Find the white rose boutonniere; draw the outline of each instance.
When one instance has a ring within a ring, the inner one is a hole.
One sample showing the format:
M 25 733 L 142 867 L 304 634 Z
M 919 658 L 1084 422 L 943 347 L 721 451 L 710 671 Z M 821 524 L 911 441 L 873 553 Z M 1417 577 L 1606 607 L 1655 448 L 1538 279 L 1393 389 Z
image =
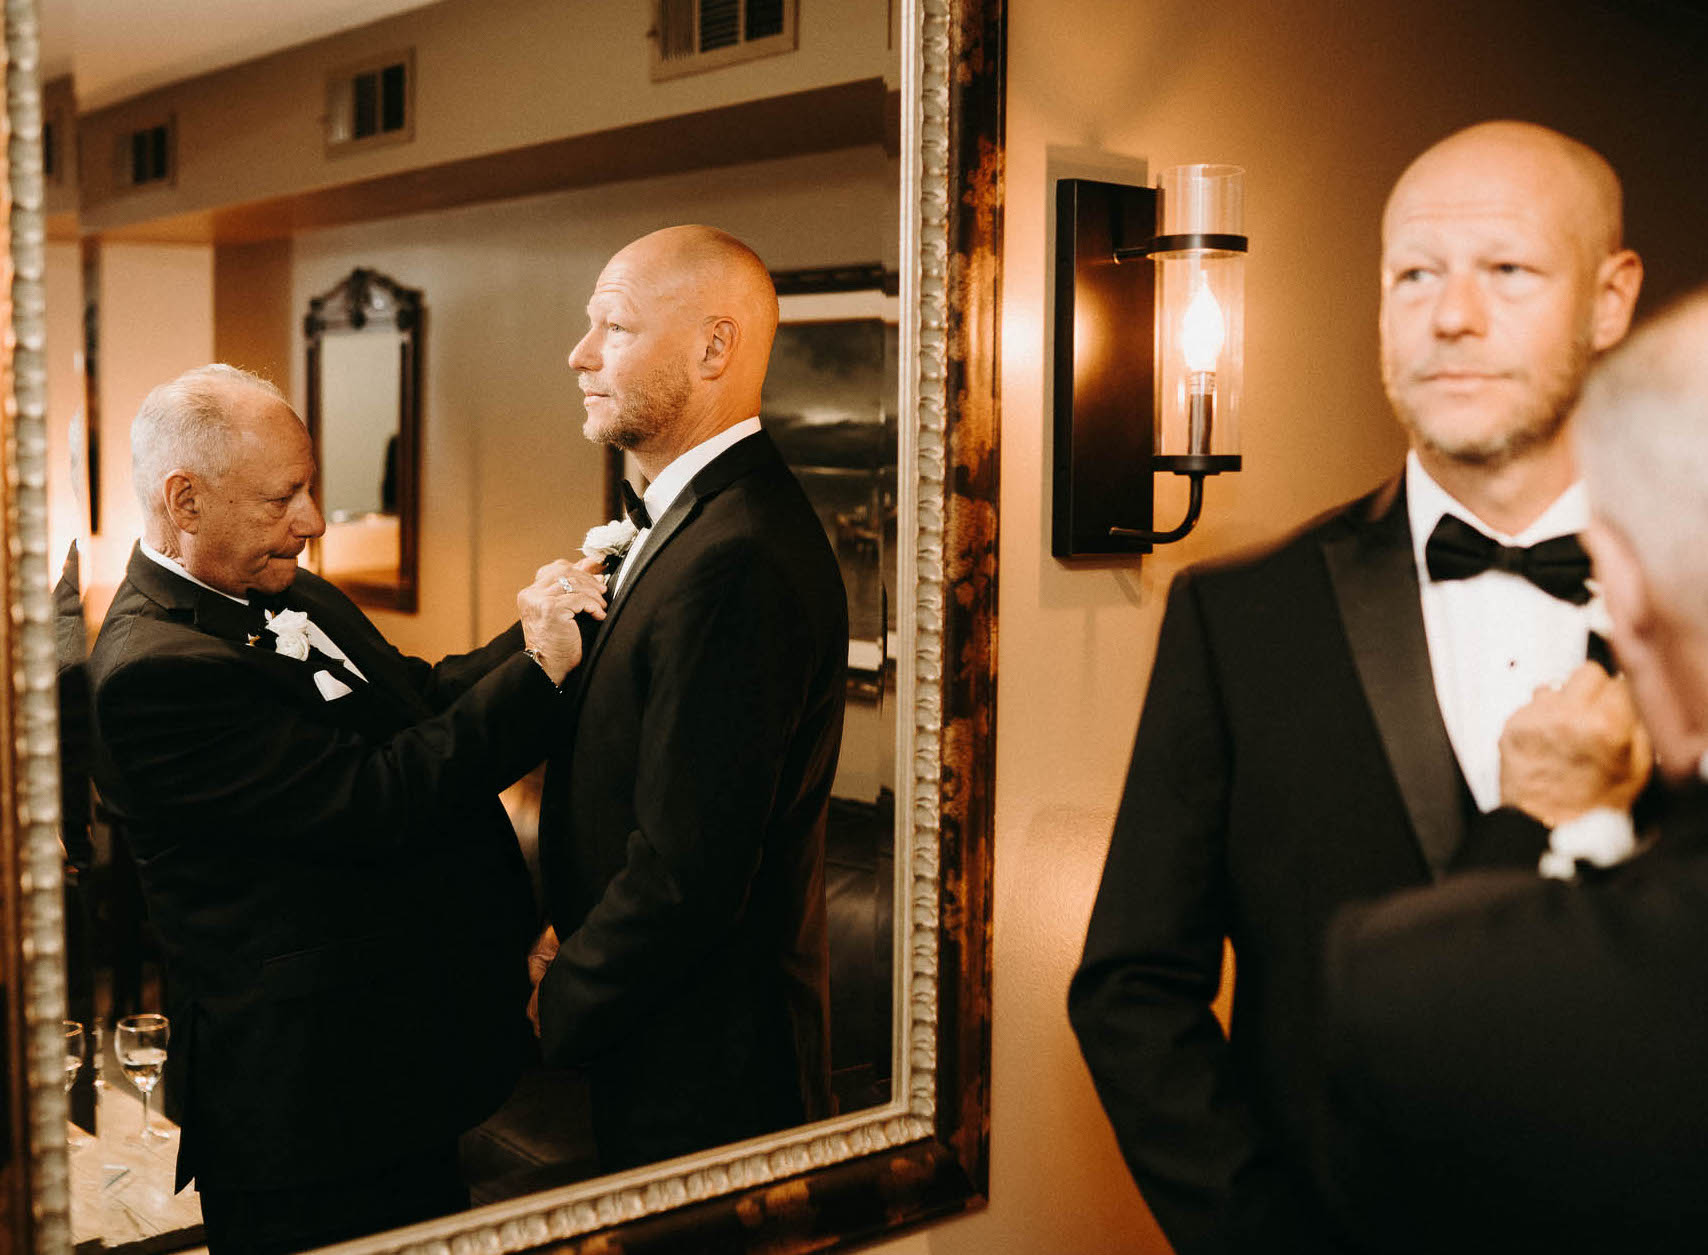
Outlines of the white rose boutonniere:
M 276 614 L 270 611 L 266 612 L 266 629 L 277 636 L 275 650 L 278 654 L 298 660 L 308 660 L 311 645 L 308 637 L 309 615 L 303 610 L 287 610 Z
M 633 543 L 639 531 L 632 521 L 625 517 L 591 528 L 586 534 L 581 550 L 588 557 L 604 558 L 608 566 L 613 559 L 621 558 Z

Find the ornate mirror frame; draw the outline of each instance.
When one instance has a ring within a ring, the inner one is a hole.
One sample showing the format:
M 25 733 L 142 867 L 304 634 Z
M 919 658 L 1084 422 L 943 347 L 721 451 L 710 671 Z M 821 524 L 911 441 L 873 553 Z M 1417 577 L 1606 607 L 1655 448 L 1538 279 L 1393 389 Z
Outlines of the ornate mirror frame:
M 306 423 L 318 455 L 325 448 L 320 436 L 324 417 L 324 339 L 328 332 L 359 332 L 369 328 L 390 329 L 397 333 L 399 350 L 396 497 L 398 525 L 398 569 L 393 582 L 338 579 L 339 587 L 360 605 L 413 613 L 417 610 L 419 533 L 420 374 L 422 322 L 422 292 L 401 285 L 374 270 L 358 267 L 332 290 L 310 299 L 303 326 L 306 349 Z
M 905 495 L 901 582 L 916 593 L 902 624 L 900 722 L 898 761 L 911 764 L 911 805 L 898 805 L 898 908 L 907 932 L 897 948 L 895 1094 L 889 1106 L 363 1240 L 343 1250 L 435 1252 L 742 1250 L 789 1252 L 841 1247 L 981 1204 L 988 1190 L 998 422 L 998 324 L 1003 182 L 1003 103 L 1006 0 L 903 0 L 902 474 L 916 489 Z M 15 1251 L 62 1255 L 71 1249 L 58 1026 L 65 1009 L 54 685 L 45 513 L 41 121 L 34 0 L 5 0 L 8 276 L 11 354 L 1 360 L 6 435 L 0 519 L 8 555 L 0 636 L 8 666 L 0 692 L 0 979 L 5 985 L 3 1110 L 9 1135 L 0 1149 L 0 1221 Z

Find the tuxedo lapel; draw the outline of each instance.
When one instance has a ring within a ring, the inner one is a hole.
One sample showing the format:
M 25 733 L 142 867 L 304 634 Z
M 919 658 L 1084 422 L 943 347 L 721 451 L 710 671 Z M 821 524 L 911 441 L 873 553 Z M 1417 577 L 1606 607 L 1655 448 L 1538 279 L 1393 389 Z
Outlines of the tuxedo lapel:
M 1345 530 L 1325 538 L 1322 549 L 1352 657 L 1420 848 L 1434 876 L 1440 878 L 1463 842 L 1465 825 L 1459 770 L 1435 694 L 1401 476 L 1356 508 Z
M 311 662 L 295 664 L 308 669 L 311 687 L 313 672 L 324 669 L 354 691 L 336 700 L 343 704 L 358 699 L 370 702 L 392 722 L 413 723 L 433 712 L 400 672 L 398 656 L 380 639 L 370 623 L 327 583 L 301 574 L 286 595 L 291 607 L 303 609 L 361 673 L 316 650 L 311 655 Z M 315 688 L 316 698 L 323 697 Z
M 353 691 L 338 701 L 349 702 L 363 694 L 381 695 L 377 689 L 328 656 L 315 651 L 304 662 L 277 653 L 266 630 L 263 611 L 253 605 L 245 605 L 196 584 L 147 557 L 136 547 L 126 573 L 130 583 L 173 618 L 191 624 L 195 629 L 245 649 L 245 659 L 310 704 L 327 704 L 313 676 L 324 669 Z M 325 631 L 331 622 L 333 638 L 347 653 L 351 647 L 342 640 L 358 635 L 348 625 L 338 628 L 339 617 L 317 599 L 294 598 Z
M 767 434 L 761 432 L 737 442 L 701 470 L 678 495 L 652 529 L 639 554 L 627 560 L 635 565 L 624 574 L 619 589 L 596 633 L 579 668 L 584 683 L 634 590 L 659 554 L 699 510 L 703 502 L 745 474 L 769 462 L 782 464 L 781 457 Z

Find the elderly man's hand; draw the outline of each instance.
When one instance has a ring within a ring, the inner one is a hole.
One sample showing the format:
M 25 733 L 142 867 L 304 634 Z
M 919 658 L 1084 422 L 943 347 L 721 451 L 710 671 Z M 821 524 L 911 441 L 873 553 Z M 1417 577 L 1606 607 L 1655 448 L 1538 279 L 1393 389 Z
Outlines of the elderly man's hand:
M 534 582 L 518 593 L 517 602 L 526 647 L 532 650 L 554 683 L 560 684 L 581 659 L 581 637 L 575 615 L 585 613 L 597 619 L 605 618 L 605 578 L 580 565 L 561 558 L 538 569 Z
M 527 1007 L 527 1014 L 537 1037 L 541 1034 L 538 1012 L 539 1004 L 539 986 L 559 948 L 559 940 L 554 928 L 548 925 L 528 956 L 528 971 L 532 987 Z
M 1653 747 L 1638 717 L 1625 679 L 1611 677 L 1597 664 L 1585 663 L 1558 689 L 1543 687 L 1507 722 L 1500 739 L 1502 803 L 1518 807 L 1552 828 L 1596 807 L 1628 810 L 1647 782 L 1653 769 Z

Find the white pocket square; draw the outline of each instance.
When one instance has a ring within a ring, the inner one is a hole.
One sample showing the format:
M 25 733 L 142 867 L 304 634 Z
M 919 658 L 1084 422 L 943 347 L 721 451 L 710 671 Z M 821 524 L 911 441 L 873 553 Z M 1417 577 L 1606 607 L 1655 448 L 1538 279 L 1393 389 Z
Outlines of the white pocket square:
M 352 692 L 352 688 L 335 677 L 325 670 L 321 670 L 314 673 L 313 678 L 317 688 L 326 702 L 336 700 Z

